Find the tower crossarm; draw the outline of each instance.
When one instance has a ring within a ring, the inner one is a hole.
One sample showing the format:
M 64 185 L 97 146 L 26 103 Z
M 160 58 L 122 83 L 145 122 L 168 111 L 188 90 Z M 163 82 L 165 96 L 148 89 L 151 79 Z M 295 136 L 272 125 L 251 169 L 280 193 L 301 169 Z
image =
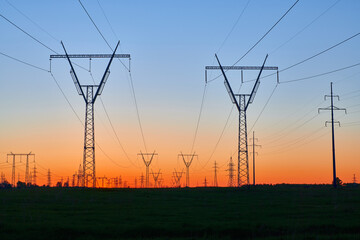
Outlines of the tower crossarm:
M 86 58 L 90 59 L 95 58 L 111 58 L 112 56 L 112 54 L 67 54 L 69 55 L 63 54 L 60 54 L 56 55 L 50 55 L 50 57 L 51 59 L 56 58 Z M 113 58 L 129 58 L 130 60 L 130 54 L 114 54 Z

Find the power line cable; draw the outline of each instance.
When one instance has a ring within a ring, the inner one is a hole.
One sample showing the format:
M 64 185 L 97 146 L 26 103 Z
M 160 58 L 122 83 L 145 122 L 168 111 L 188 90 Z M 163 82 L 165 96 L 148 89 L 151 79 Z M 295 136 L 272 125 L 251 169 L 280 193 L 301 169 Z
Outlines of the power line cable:
M 60 42 L 60 41 L 47 31 L 34 21 L 26 15 L 11 3 L 7 0 L 5 0 L 8 4 L 23 16 L 37 27 L 42 31 L 52 38 L 53 39 L 58 42 Z
M 299 1 L 300 0 L 296 0 L 292 6 L 283 14 L 280 18 L 258 41 L 243 55 L 231 66 L 234 66 L 239 62 L 249 53 L 267 36 L 275 27 L 291 10 Z M 221 74 L 216 77 L 208 81 L 209 82 L 213 81 L 223 75 L 221 75 Z
M 360 32 L 359 32 L 344 40 L 318 53 L 309 57 L 294 64 L 283 69 L 279 70 L 279 73 L 282 72 L 286 71 L 294 67 L 304 63 L 314 58 L 331 50 L 335 48 L 360 35 Z M 276 73 L 272 73 L 259 78 L 262 79 L 278 74 Z M 244 83 L 254 81 L 257 79 L 251 79 L 253 80 L 244 81 Z M 211 80 L 207 81 L 210 82 L 210 81 Z M 281 81 L 280 83 L 282 83 Z
M 206 92 L 207 85 L 205 82 L 203 93 L 201 102 L 200 109 L 197 121 L 195 132 L 192 144 L 191 151 L 190 151 L 192 154 L 194 147 L 197 136 L 198 131 L 201 117 L 203 109 L 204 103 Z
M 27 32 L 23 29 L 7 18 L 0 13 L 0 17 L 2 17 L 4 19 L 19 30 L 25 34 L 38 43 L 49 50 L 54 53 L 59 54 L 59 53 L 54 50 L 36 38 Z M 81 66 L 76 63 L 73 62 L 75 65 L 87 71 L 88 71 L 87 69 Z
M 134 87 L 132 75 L 129 67 L 128 69 L 125 64 L 119 59 L 118 59 L 127 70 L 128 70 L 129 74 L 130 82 L 132 93 L 134 100 L 139 126 L 141 133 L 142 138 L 145 149 L 147 152 L 147 148 L 145 139 L 142 125 L 140 117 L 136 96 Z M 106 39 L 92 18 L 89 13 L 86 9 L 84 5 L 82 4 L 81 0 L 78 0 L 81 5 L 83 9 L 86 13 L 89 18 L 103 39 L 111 50 L 112 50 L 112 47 L 111 47 Z
M 345 67 L 341 68 L 326 72 L 318 74 L 311 76 L 295 79 L 292 80 L 282 81 L 279 83 L 287 83 L 301 81 L 310 79 L 326 75 L 341 71 L 358 66 L 360 65 L 360 63 L 358 63 Z
M 256 119 L 254 123 L 249 132 L 251 132 L 255 126 L 262 114 L 270 101 L 270 100 L 274 94 L 279 84 L 277 83 L 271 93 L 265 104 L 260 112 L 260 113 Z
M 360 35 L 360 32 L 357 33 L 346 39 L 326 49 L 316 54 L 301 61 L 290 66 L 279 71 L 280 72 L 282 72 L 292 68 L 299 65 L 316 57 L 332 49 L 337 47 L 350 40 Z
M 313 24 L 324 15 L 338 3 L 342 0 L 338 0 L 334 3 L 323 12 L 319 15 L 303 28 L 286 41 L 274 50 L 270 52 L 270 55 L 274 53 L 279 49 L 284 46 L 291 41 L 305 30 Z
M 110 28 L 116 39 L 120 39 L 119 38 L 113 28 L 107 16 L 106 15 L 104 10 L 102 6 L 101 5 L 99 0 L 97 0 L 97 2 L 107 22 L 110 27 Z
M 21 28 L 17 25 L 1 14 L 0 15 L 0 16 L 12 25 L 18 29 L 31 38 L 35 41 L 42 45 L 42 46 L 46 48 L 52 52 L 54 53 L 58 53 L 57 52 L 39 40 Z
M 243 9 L 238 17 L 236 21 L 232 27 L 230 31 L 225 38 L 220 46 L 216 52 L 217 54 L 220 51 L 225 44 L 228 39 L 242 17 L 249 4 L 251 0 L 248 0 Z
M 122 150 L 126 157 L 129 161 L 132 164 L 136 167 L 140 167 L 138 166 L 136 166 L 129 157 L 123 146 L 115 129 L 109 115 L 104 103 L 101 97 L 100 96 L 100 101 L 104 110 L 106 116 L 108 120 L 112 130 L 117 140 L 117 142 Z M 95 85 L 95 81 L 91 72 L 90 71 L 90 75 Z
M 36 66 L 32 64 L 16 58 L 8 55 L 4 53 L 0 52 L 0 54 L 11 59 L 24 64 L 37 69 L 40 70 L 47 72 L 49 72 L 49 70 L 47 70 L 41 67 Z
M 294 4 L 288 9 L 274 25 L 259 39 L 248 51 L 233 64 L 233 66 L 237 64 L 240 61 L 251 51 L 268 35 L 282 19 L 288 14 L 291 10 L 299 1 L 300 0 L 296 0 Z

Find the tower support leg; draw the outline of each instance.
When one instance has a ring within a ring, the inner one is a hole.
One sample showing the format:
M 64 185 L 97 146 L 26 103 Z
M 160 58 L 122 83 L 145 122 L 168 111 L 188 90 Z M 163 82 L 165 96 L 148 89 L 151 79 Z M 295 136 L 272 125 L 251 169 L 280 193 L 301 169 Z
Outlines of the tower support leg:
M 94 114 L 93 91 L 93 86 L 89 85 L 86 89 L 86 101 L 85 124 L 84 147 L 83 160 L 82 187 L 91 187 L 95 188 L 96 186 L 95 158 L 95 144 L 94 139 L 95 141 L 94 130 Z

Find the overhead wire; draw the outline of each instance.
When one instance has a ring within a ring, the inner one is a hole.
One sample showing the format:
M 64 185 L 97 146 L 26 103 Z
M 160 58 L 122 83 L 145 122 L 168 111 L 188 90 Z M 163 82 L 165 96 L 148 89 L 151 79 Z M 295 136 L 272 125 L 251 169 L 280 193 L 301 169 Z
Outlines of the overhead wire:
M 341 68 L 337 69 L 322 73 L 306 77 L 291 80 L 283 81 L 279 82 L 282 83 L 288 83 L 293 82 L 302 81 L 318 77 L 330 74 L 341 71 L 346 70 L 350 68 L 352 68 L 360 65 L 360 63 L 357 63 L 355 64 Z
M 49 72 L 49 70 L 47 70 L 41 67 L 39 67 L 30 63 L 24 61 L 11 56 L 6 54 L 2 52 L 0 52 L 0 54 L 11 59 L 24 64 L 37 69 L 40 70 L 47 72 Z
M 252 131 L 258 121 L 265 109 L 269 103 L 277 88 L 279 84 L 277 83 L 273 89 L 269 97 L 265 103 L 262 109 L 259 114 L 254 123 L 250 129 L 250 133 Z
M 233 25 L 231 29 L 225 38 L 216 52 L 216 53 L 220 53 L 219 52 L 225 44 L 228 39 L 232 33 L 242 17 L 249 4 L 251 0 L 248 0 L 240 14 L 237 18 L 237 19 Z
M 7 0 L 5 0 L 8 4 L 23 16 L 37 27 L 42 31 L 52 38 L 54 40 L 58 42 L 59 42 L 61 41 L 56 38 L 46 30 L 43 28 L 38 24 L 30 18 L 16 7 L 11 3 Z
M 100 101 L 104 110 L 106 116 L 113 132 L 117 140 L 117 142 L 125 155 L 129 162 L 135 166 L 135 167 L 139 167 L 134 164 L 128 155 L 123 146 L 117 133 L 111 120 L 107 110 L 103 101 L 101 97 L 100 96 Z M 90 75 L 95 85 L 95 80 L 90 70 Z
M 140 115 L 137 100 L 134 87 L 132 74 L 129 68 L 119 59 L 118 59 L 122 64 L 128 71 L 129 75 L 131 88 L 135 106 L 138 120 L 139 127 L 140 129 L 143 142 L 146 151 L 147 153 L 147 148 L 143 130 L 142 123 L 140 117 Z M 90 20 L 93 24 L 96 29 L 108 46 L 111 50 L 113 50 L 112 48 L 102 33 L 89 13 L 86 9 L 84 5 L 82 4 L 81 0 L 78 0 L 82 7 L 85 12 Z
M 292 6 L 280 17 L 277 21 L 262 37 L 244 54 L 237 60 L 236 59 L 235 63 L 231 65 L 234 66 L 238 63 L 254 49 L 269 33 L 275 28 L 277 24 L 281 22 L 281 21 L 295 6 L 299 1 L 300 0 L 296 0 Z M 208 81 L 209 82 L 211 82 L 222 76 L 221 74 L 216 77 Z
M 342 0 L 338 0 L 334 3 L 319 15 L 308 24 L 296 33 L 290 38 L 287 40 L 274 50 L 270 52 L 270 55 L 274 54 L 275 52 L 284 46 L 291 41 L 305 30 L 313 24 L 324 15 L 336 5 Z
M 0 17 L 2 17 L 4 19 L 13 26 L 15 27 L 22 32 L 35 41 L 52 52 L 58 54 L 60 54 L 54 50 L 50 47 L 46 45 L 46 44 L 39 40 L 23 29 L 7 18 L 0 13 Z M 83 69 L 84 70 L 88 71 L 87 69 L 76 63 L 73 63 L 77 66 Z

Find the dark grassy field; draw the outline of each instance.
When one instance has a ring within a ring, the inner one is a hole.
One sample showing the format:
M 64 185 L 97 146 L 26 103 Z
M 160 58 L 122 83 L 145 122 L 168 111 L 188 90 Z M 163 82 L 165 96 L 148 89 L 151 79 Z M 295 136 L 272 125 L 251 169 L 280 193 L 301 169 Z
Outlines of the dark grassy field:
M 170 239 L 251 239 L 255 238 L 264 239 L 360 239 L 360 187 L 344 187 L 336 190 L 328 186 L 301 186 L 279 185 L 277 186 L 259 186 L 251 189 L 217 188 L 171 189 L 82 189 L 60 188 L 16 189 L 0 190 L 0 239 L 126 239 Z

